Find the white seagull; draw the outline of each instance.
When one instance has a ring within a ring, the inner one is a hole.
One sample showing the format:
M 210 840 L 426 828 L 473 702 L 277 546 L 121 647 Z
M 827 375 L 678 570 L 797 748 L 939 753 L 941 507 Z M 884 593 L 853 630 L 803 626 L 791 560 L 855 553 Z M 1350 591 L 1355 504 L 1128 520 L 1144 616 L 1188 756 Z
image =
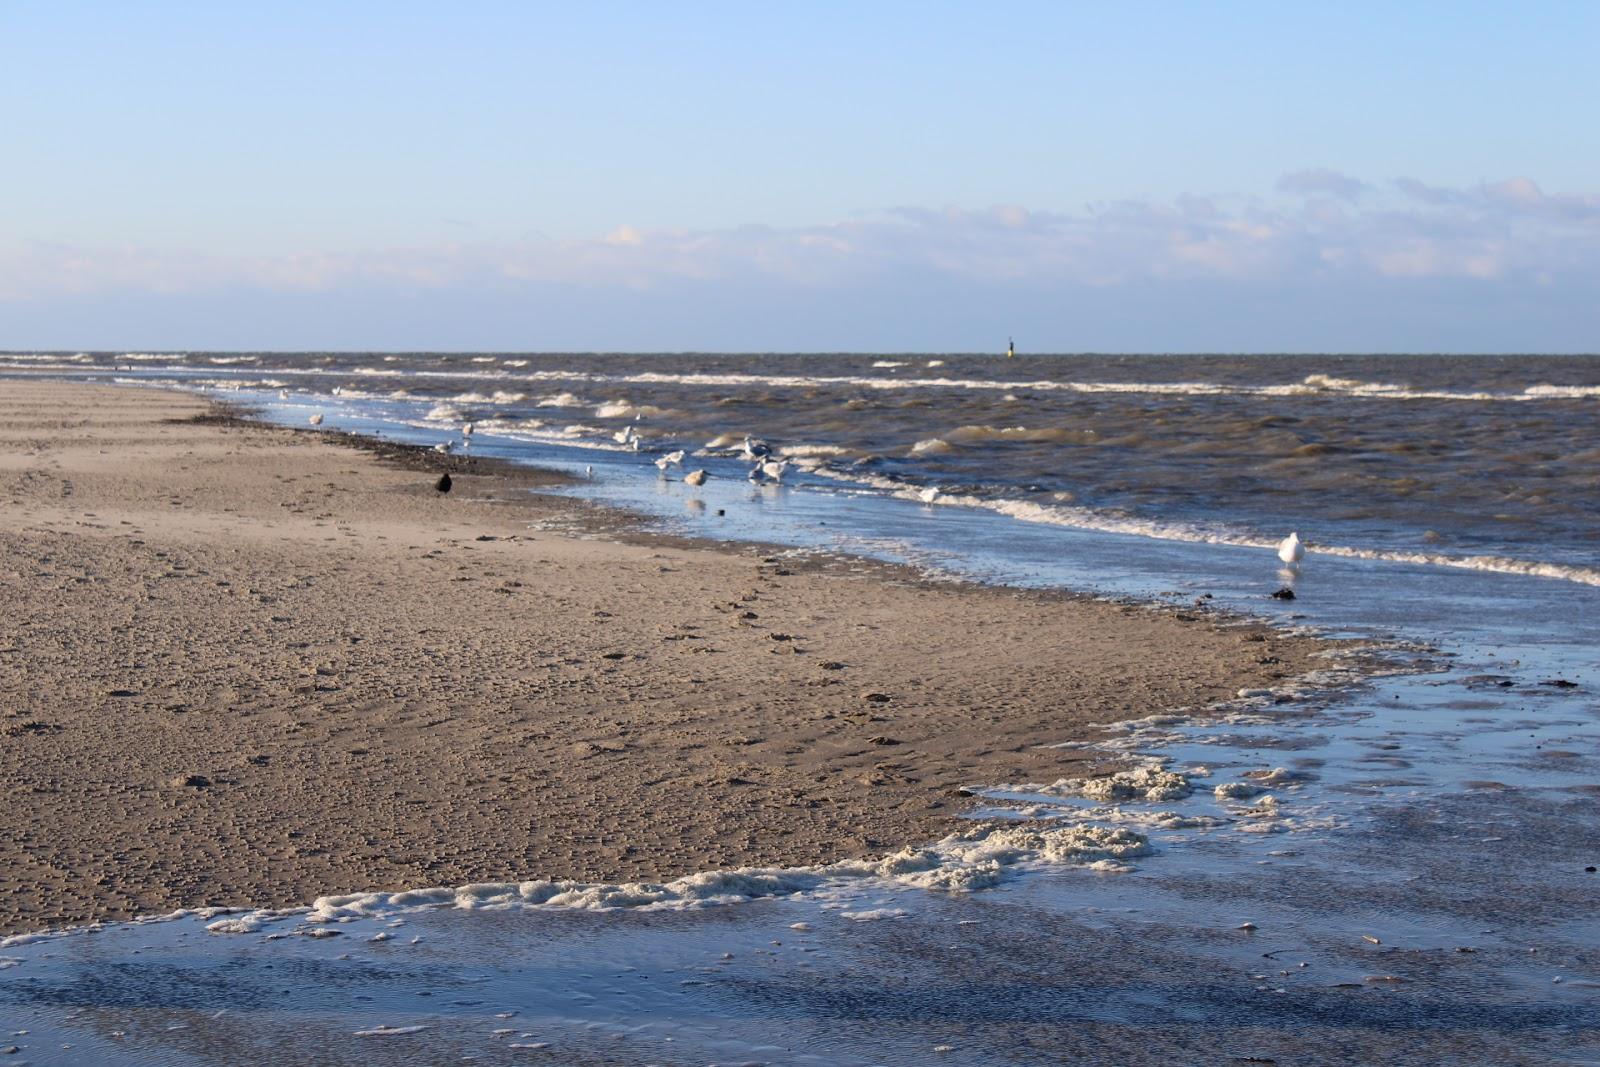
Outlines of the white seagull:
M 469 437 L 475 432 L 475 424 L 471 422 L 467 422 L 462 427 L 461 432 L 464 437 Z
M 671 466 L 681 466 L 686 453 L 682 450 L 678 450 L 664 455 L 654 461 L 656 466 L 664 473 Z
M 309 424 L 313 426 L 321 425 L 323 421 L 323 416 L 321 413 L 317 413 L 310 416 L 308 420 Z
M 1304 546 L 1298 536 L 1297 531 L 1292 533 L 1278 545 L 1277 554 L 1281 561 L 1290 566 L 1295 566 L 1304 558 L 1305 552 Z
M 452 450 L 452 445 L 448 442 L 441 442 L 432 447 L 434 451 L 441 454 L 449 454 Z
M 697 469 L 697 470 L 687 473 L 684 478 L 685 483 L 694 487 L 698 487 L 704 484 L 707 478 L 707 472 L 703 469 Z
M 784 460 L 773 461 L 769 459 L 761 461 L 759 468 L 763 475 L 774 482 L 780 482 L 788 466 L 788 461 Z
M 918 495 L 920 500 L 927 504 L 931 504 L 935 503 L 940 495 L 940 490 L 936 487 L 927 487 L 920 491 Z

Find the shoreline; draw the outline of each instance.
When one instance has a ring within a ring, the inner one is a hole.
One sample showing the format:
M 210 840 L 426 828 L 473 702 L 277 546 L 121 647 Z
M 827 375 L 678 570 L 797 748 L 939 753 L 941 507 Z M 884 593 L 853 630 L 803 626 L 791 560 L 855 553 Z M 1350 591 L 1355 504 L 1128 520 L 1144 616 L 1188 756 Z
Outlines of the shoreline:
M 711 868 L 808 865 L 871 855 L 936 839 L 966 823 L 961 786 L 1086 776 L 1099 766 L 1092 756 L 1036 746 L 1099 737 L 1094 725 L 1211 703 L 1304 673 L 1325 643 L 1219 614 L 1153 611 L 1072 593 L 929 581 L 891 563 L 774 555 L 771 547 L 653 533 L 636 517 L 545 493 L 553 472 L 366 438 L 275 427 L 196 395 L 77 382 L 1 382 L 0 587 L 28 609 L 0 622 L 0 677 L 8 697 L 0 744 L 12 829 L 0 867 L 0 935 L 205 906 L 294 907 L 326 894 L 525 878 L 608 882 L 668 879 Z M 458 485 L 442 496 L 425 475 L 446 469 Z

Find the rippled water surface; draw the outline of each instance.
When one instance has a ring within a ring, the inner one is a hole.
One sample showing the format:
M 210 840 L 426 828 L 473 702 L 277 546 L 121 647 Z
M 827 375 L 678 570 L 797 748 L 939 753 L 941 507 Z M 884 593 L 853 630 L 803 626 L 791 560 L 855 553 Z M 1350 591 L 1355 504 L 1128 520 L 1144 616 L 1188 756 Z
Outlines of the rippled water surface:
M 942 503 L 990 508 L 1029 521 L 1245 544 L 1276 540 L 1293 527 L 1325 552 L 1471 560 L 1473 565 L 1526 570 L 1543 566 L 1600 578 L 1600 357 L 1040 356 L 1027 357 L 803 355 L 565 355 L 17 353 L 0 358 L 0 369 L 189 383 L 227 390 L 285 390 L 293 399 L 333 400 L 408 421 L 446 427 L 474 421 L 480 431 L 526 441 L 622 449 L 613 436 L 633 424 L 646 452 L 685 449 L 712 459 L 733 456 L 743 435 L 753 435 L 796 464 L 795 475 L 878 492 L 937 492 Z

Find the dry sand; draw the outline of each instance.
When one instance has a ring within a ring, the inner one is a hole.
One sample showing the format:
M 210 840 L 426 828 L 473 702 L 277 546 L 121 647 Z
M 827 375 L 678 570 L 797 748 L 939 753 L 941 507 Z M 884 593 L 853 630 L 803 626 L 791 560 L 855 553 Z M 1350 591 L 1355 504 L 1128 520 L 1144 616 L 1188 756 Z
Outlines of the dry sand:
M 1212 701 L 1302 670 L 1312 643 L 1172 612 L 1152 612 L 1061 595 L 923 582 L 876 564 L 763 562 L 758 549 L 627 535 L 620 540 L 576 534 L 594 509 L 535 490 L 551 476 L 424 454 L 383 455 L 325 435 L 234 423 L 196 396 L 75 384 L 0 380 L 0 771 L 5 807 L 0 845 L 0 934 L 203 905 L 292 905 L 331 892 L 540 877 L 608 880 L 669 877 L 724 865 L 815 862 L 877 852 L 945 834 L 968 803 L 957 786 L 1084 774 L 1081 755 L 1036 745 L 1093 735 L 1092 724 Z M 429 464 L 454 468 L 455 491 L 435 493 Z

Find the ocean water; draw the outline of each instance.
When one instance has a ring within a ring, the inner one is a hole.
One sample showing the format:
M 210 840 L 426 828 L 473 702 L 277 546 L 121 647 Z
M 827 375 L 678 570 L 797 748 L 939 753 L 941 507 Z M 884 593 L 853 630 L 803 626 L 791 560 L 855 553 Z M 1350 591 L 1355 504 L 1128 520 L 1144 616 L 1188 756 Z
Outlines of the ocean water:
M 985 798 L 969 834 L 847 869 L 723 872 L 662 886 L 558 886 L 510 869 L 503 884 L 329 899 L 286 913 L 196 914 L 0 944 L 0 1038 L 31 1063 L 842 1063 L 1600 1063 L 1600 590 L 1596 584 L 1598 360 L 1538 357 L 990 359 L 969 357 L 115 356 L 8 357 L 9 372 L 184 385 L 255 404 L 266 419 L 462 447 L 461 423 L 475 421 L 470 450 L 562 468 L 579 476 L 564 492 L 631 508 L 686 533 L 904 560 L 938 575 L 1078 589 L 1198 612 L 1223 608 L 1357 640 L 1380 674 L 1333 656 L 1316 675 L 1208 708 L 1124 724 L 1105 746 L 1140 769 L 1115 783 L 966 783 Z M 748 463 L 706 442 L 750 433 L 795 461 L 778 485 L 747 482 Z M 696 489 L 651 461 L 677 447 L 712 478 Z M 1270 547 L 1291 527 L 1312 545 L 1299 571 L 1283 570 Z M 630 424 L 644 440 L 637 453 L 612 438 Z
M 18 353 L 0 357 L 0 370 L 181 383 L 222 391 L 285 391 L 297 402 L 333 401 L 343 411 L 444 429 L 470 422 L 503 442 L 623 450 L 615 435 L 632 424 L 646 452 L 686 449 L 716 477 L 744 477 L 733 446 L 750 434 L 793 463 L 791 481 L 932 498 L 950 505 L 991 509 L 1025 521 L 1207 542 L 1260 546 L 1298 529 L 1316 552 L 1456 562 L 1481 568 L 1558 573 L 1599 583 L 1600 357 L 1037 356 L 1012 359 L 966 356 L 567 355 Z

